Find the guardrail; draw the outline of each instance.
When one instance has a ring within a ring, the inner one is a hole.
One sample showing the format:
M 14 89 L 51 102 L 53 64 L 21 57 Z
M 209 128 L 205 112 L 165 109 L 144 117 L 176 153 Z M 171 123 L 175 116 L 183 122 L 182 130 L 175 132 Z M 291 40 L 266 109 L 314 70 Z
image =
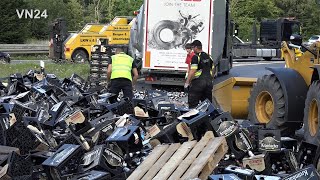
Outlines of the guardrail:
M 0 51 L 5 52 L 11 54 L 48 54 L 49 52 L 49 45 L 43 44 L 0 44 Z

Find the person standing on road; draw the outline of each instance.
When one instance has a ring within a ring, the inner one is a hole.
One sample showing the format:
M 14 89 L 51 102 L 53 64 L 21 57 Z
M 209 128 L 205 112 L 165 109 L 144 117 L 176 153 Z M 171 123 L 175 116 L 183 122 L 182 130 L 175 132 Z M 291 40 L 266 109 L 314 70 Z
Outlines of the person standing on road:
M 186 79 L 190 70 L 190 67 L 192 66 L 190 66 L 192 58 L 195 54 L 192 49 L 192 47 L 191 43 L 187 43 L 185 46 L 186 52 L 187 50 L 187 55 L 185 63 L 188 65 L 187 73 L 186 74 Z
M 203 52 L 202 47 L 202 43 L 198 40 L 196 40 L 192 42 L 193 50 L 196 54 L 192 57 L 190 70 L 186 81 L 184 87 L 188 92 L 188 100 L 189 108 L 194 108 L 198 105 L 199 101 L 203 101 L 206 99 L 210 100 L 211 103 L 212 101 L 212 93 L 214 74 L 214 68 L 215 70 L 214 64 L 212 59 L 207 53 Z
M 137 81 L 138 77 L 138 73 L 137 68 L 132 57 L 124 53 L 123 49 L 118 47 L 116 50 L 115 55 L 111 56 L 111 60 L 109 63 L 107 71 L 107 79 L 110 84 L 111 82 L 110 91 L 108 92 L 115 94 L 116 99 L 117 98 L 121 89 L 123 92 L 123 96 L 124 98 L 128 98 L 131 100 L 133 97 L 133 89 Z M 117 99 L 110 100 L 114 102 L 117 101 L 115 100 Z M 133 78 L 132 76 L 133 73 Z

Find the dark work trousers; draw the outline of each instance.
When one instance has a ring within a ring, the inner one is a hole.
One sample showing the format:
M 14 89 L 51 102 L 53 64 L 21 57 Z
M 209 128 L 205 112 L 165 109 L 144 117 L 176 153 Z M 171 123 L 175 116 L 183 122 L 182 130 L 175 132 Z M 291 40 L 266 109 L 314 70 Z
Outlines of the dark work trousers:
M 116 94 L 115 98 L 111 98 L 110 100 L 112 104 L 113 103 L 117 101 L 117 98 L 121 90 L 123 91 L 123 98 L 129 98 L 131 101 L 133 97 L 133 90 L 132 83 L 129 79 L 123 78 L 116 78 L 111 80 L 110 93 Z
M 213 83 L 211 79 L 199 79 L 201 78 L 192 80 L 189 91 L 188 96 L 188 100 L 189 108 L 195 108 L 199 103 L 199 101 L 203 101 L 206 99 L 210 100 L 211 103 L 212 101 L 212 93 Z

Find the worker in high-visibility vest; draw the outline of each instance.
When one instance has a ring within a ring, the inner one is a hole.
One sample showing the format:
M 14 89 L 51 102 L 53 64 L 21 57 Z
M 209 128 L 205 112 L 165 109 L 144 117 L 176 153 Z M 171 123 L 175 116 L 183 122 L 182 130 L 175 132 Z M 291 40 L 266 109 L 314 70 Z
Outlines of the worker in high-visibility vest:
M 131 100 L 133 97 L 133 89 L 137 81 L 138 77 L 138 72 L 136 64 L 134 62 L 133 58 L 128 55 L 124 53 L 123 49 L 118 47 L 116 50 L 115 55 L 111 56 L 111 59 L 108 66 L 107 75 L 108 82 L 112 84 L 111 85 L 109 91 L 109 92 L 115 94 L 117 98 L 119 94 L 122 89 L 123 94 L 123 98 L 128 98 Z M 114 99 L 110 101 L 116 101 L 116 99 Z M 132 76 L 133 73 L 133 78 Z
M 194 108 L 198 105 L 199 101 L 203 101 L 207 98 L 211 103 L 212 101 L 212 94 L 213 82 L 215 71 L 215 69 L 213 61 L 211 57 L 206 53 L 202 51 L 202 44 L 199 40 L 195 40 L 192 44 L 194 53 L 196 54 L 192 57 L 191 64 L 191 65 L 186 82 L 185 83 L 184 87 L 188 92 L 188 100 L 189 108 Z

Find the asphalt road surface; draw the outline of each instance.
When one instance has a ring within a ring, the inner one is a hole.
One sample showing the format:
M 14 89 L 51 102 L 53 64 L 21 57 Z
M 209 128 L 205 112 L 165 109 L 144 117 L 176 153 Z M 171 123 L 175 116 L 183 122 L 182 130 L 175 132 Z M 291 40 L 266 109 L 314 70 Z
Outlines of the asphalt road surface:
M 225 80 L 231 77 L 248 77 L 257 78 L 261 77 L 266 74 L 272 73 L 264 68 L 269 67 L 277 68 L 284 67 L 284 61 L 265 61 L 251 60 L 249 61 L 242 61 L 234 62 L 233 67 L 231 70 L 229 75 L 221 75 L 217 77 L 214 81 L 214 85 Z M 136 87 L 138 91 L 143 91 L 147 89 L 155 89 L 155 88 L 159 89 L 160 88 L 158 86 L 152 87 L 151 85 L 147 84 L 144 83 L 144 79 L 140 78 Z M 163 85 L 160 89 L 163 89 L 171 91 L 183 91 L 183 87 L 175 87 L 169 86 L 165 87 Z

